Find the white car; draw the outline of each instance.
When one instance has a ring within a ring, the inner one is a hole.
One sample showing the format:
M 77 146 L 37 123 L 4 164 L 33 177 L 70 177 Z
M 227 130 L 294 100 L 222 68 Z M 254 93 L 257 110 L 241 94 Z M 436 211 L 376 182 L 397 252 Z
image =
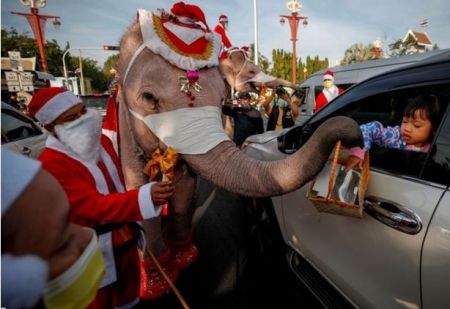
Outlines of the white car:
M 329 118 L 338 115 L 349 116 L 361 124 L 376 120 L 386 125 L 400 125 L 406 99 L 418 94 L 435 94 L 442 100 L 442 120 L 432 144 L 431 152 L 425 153 L 373 147 L 370 151 L 371 163 L 368 190 L 365 197 L 363 218 L 356 218 L 318 212 L 306 195 L 309 184 L 291 193 L 267 199 L 255 200 L 261 211 L 259 225 L 252 229 L 260 232 L 259 238 L 267 238 L 266 244 L 277 240 L 276 232 L 281 232 L 281 240 L 288 249 L 288 257 L 292 269 L 298 277 L 317 297 L 328 308 L 360 307 L 365 308 L 450 308 L 450 115 L 450 50 L 438 56 L 376 76 L 354 86 L 338 97 L 302 125 L 286 130 L 275 136 L 271 133 L 248 138 L 244 144 L 246 153 L 259 159 L 276 160 L 287 156 L 303 145 L 319 125 Z
M 38 126 L 32 119 L 13 107 L 3 102 L 2 101 L 1 110 L 1 137 L 2 149 L 7 149 L 34 158 L 38 157 L 45 147 L 45 142 L 47 138 L 47 133 Z

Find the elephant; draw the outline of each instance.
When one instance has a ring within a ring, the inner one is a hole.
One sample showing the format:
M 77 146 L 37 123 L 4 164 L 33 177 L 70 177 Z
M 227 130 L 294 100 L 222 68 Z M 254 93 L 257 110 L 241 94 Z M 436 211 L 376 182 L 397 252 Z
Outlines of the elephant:
M 144 165 L 156 148 L 165 149 L 172 145 L 179 153 L 179 160 L 175 172 L 175 192 L 170 202 L 169 215 L 165 237 L 177 241 L 189 238 L 193 210 L 191 204 L 199 176 L 228 191 L 251 197 L 265 197 L 283 194 L 297 189 L 313 178 L 324 166 L 337 140 L 341 140 L 346 147 L 362 146 L 362 137 L 357 123 L 346 117 L 332 118 L 319 127 L 302 148 L 285 159 L 277 161 L 258 161 L 247 156 L 226 136 L 221 122 L 220 107 L 226 95 L 226 80 L 230 87 L 240 91 L 252 90 L 263 82 L 296 88 L 291 83 L 261 74 L 261 69 L 237 52 L 232 52 L 218 65 L 218 40 L 208 41 L 207 35 L 211 34 L 207 26 L 200 29 L 205 34 L 206 44 L 213 43 L 212 57 L 199 61 L 197 56 L 183 53 L 183 61 L 195 60 L 198 76 L 197 85 L 201 85 L 201 90 L 180 91 L 180 80 L 190 72 L 188 65 L 174 63 L 172 43 L 157 37 L 163 29 L 159 28 L 164 21 L 167 29 L 174 26 L 169 23 L 177 23 L 177 17 L 162 10 L 152 14 L 146 11 L 139 11 L 139 20 L 128 29 L 121 39 L 118 66 L 121 89 L 119 97 L 118 115 L 120 144 L 120 160 L 127 189 L 136 188 L 148 182 L 147 176 L 143 173 Z M 152 252 L 159 256 L 165 247 L 159 219 L 145 222 L 146 237 Z M 188 21 L 179 17 L 179 28 Z M 200 23 L 205 24 L 200 15 Z M 195 29 L 199 29 L 197 20 Z M 167 49 L 167 44 L 172 50 Z

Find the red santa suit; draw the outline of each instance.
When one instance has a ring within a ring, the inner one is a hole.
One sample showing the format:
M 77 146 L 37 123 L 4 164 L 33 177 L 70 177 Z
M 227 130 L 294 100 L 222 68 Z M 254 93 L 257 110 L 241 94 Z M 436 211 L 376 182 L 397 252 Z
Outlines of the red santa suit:
M 99 236 L 99 243 L 106 261 L 106 273 L 95 300 L 89 307 L 94 308 L 110 308 L 114 307 L 129 308 L 137 304 L 139 300 L 140 269 L 137 243 L 141 235 L 134 222 L 158 216 L 160 212 L 160 207 L 154 208 L 151 197 L 151 190 L 152 182 L 137 189 L 125 192 L 123 181 L 123 176 L 119 167 L 119 161 L 112 143 L 106 136 L 102 135 L 101 140 L 102 147 L 99 163 L 96 165 L 84 162 L 80 159 L 55 137 L 51 134 L 47 140 L 46 147 L 39 158 L 45 169 L 55 176 L 67 194 L 71 210 L 69 216 L 69 221 L 80 225 L 95 228 Z
M 227 35 L 227 32 L 222 24 L 219 23 L 214 29 L 214 31 L 220 35 L 222 39 L 222 43 L 225 48 L 227 49 L 231 47 L 232 45 Z
M 330 101 L 342 93 L 343 91 L 342 89 L 334 85 L 333 86 L 333 87 L 328 89 L 324 88 L 322 92 L 317 96 L 316 101 L 316 106 L 315 111 L 317 112 L 318 111 Z

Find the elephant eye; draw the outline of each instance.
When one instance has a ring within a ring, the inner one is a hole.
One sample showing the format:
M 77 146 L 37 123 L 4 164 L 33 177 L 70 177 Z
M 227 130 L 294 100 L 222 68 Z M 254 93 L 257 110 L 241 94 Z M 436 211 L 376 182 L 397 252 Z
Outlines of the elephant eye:
M 147 92 L 144 92 L 142 95 L 142 96 L 144 103 L 154 109 L 158 108 L 159 104 L 159 100 L 151 93 Z

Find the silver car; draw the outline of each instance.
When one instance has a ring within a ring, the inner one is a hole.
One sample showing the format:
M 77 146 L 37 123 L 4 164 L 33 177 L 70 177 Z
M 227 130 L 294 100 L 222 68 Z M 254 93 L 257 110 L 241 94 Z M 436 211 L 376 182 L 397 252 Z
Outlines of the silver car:
M 405 99 L 418 94 L 434 93 L 439 97 L 443 106 L 441 123 L 433 142 L 432 149 L 428 154 L 375 147 L 370 150 L 371 162 L 370 175 L 362 219 L 326 213 L 319 213 L 306 196 L 308 185 L 294 192 L 269 199 L 256 200 L 263 213 L 259 224 L 272 224 L 271 229 L 260 229 L 263 235 L 272 241 L 277 238 L 274 232 L 281 232 L 281 239 L 287 247 L 290 266 L 301 281 L 315 294 L 325 307 L 398 308 L 450 308 L 450 189 L 450 51 L 436 57 L 374 77 L 352 87 L 303 124 L 277 134 L 272 133 L 251 137 L 244 143 L 246 154 L 261 159 L 276 160 L 287 156 L 304 144 L 318 126 L 327 118 L 338 115 L 346 115 L 361 123 L 377 120 L 386 125 L 400 125 Z
M 32 119 L 13 107 L 3 102 L 2 101 L 1 110 L 1 137 L 2 149 L 7 149 L 34 158 L 38 157 L 45 147 L 45 142 L 47 138 L 47 135 Z

